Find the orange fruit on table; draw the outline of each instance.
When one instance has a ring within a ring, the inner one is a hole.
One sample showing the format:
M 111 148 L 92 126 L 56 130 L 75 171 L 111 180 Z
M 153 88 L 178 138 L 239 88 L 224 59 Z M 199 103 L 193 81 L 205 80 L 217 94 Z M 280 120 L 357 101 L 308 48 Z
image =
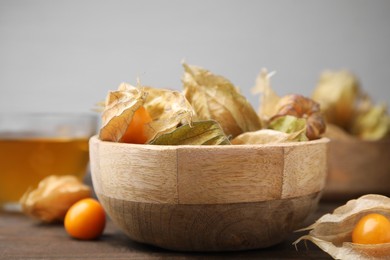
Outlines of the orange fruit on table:
M 361 218 L 356 225 L 352 233 L 352 242 L 360 244 L 373 244 L 390 243 L 390 222 L 387 217 L 380 214 L 374 213 L 370 213 Z
M 72 205 L 67 212 L 65 216 L 64 223 L 65 228 L 67 232 L 71 237 L 83 240 L 95 239 L 101 235 L 105 227 L 106 217 L 105 212 L 103 208 L 100 203 L 96 200 L 91 198 L 87 198 L 79 201 Z

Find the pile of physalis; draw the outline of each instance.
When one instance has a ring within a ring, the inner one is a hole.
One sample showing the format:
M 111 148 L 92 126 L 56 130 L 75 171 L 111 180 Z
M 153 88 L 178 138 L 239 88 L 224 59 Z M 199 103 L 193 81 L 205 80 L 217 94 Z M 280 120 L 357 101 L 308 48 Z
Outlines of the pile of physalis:
M 346 204 L 335 209 L 333 213 L 324 215 L 312 225 L 299 231 L 305 231 L 310 230 L 308 234 L 301 237 L 293 243 L 297 246 L 299 242 L 306 240 L 311 241 L 335 259 L 367 260 L 384 259 L 390 259 L 390 198 L 380 195 L 369 194 L 371 195 L 365 195 L 355 200 L 349 200 Z
M 104 141 L 157 145 L 198 145 L 265 144 L 319 139 L 325 130 L 325 124 L 318 104 L 309 98 L 299 95 L 288 95 L 281 97 L 277 96 L 272 90 L 269 83 L 271 75 L 264 70 L 260 73 L 254 89 L 256 93 L 261 93 L 261 104 L 259 113 L 256 112 L 247 100 L 231 82 L 222 76 L 215 75 L 209 71 L 199 67 L 184 64 L 183 87 L 183 92 L 138 85 L 134 86 L 123 82 L 116 91 L 110 91 L 102 108 L 102 126 L 98 137 Z
M 386 104 L 375 104 L 370 96 L 364 92 L 356 76 L 350 72 L 342 70 L 343 71 L 326 71 L 321 74 L 317 85 L 313 93 L 312 98 L 321 105 L 321 109 L 325 117 L 327 125 L 327 131 L 324 135 L 332 139 L 361 140 L 377 141 L 378 140 L 390 139 L 390 116 L 387 110 Z

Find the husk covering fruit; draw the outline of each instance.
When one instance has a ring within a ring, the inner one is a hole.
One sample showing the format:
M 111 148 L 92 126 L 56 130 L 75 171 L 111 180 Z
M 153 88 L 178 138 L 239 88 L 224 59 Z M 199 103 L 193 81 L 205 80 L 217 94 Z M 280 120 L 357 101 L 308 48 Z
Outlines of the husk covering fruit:
M 334 210 L 334 212 L 323 216 L 312 225 L 299 231 L 305 231 L 309 230 L 309 234 L 303 236 L 293 243 L 296 245 L 303 240 L 309 240 L 326 252 L 331 256 L 336 259 L 366 260 L 371 259 L 390 259 L 390 243 L 374 244 L 360 244 L 352 243 L 351 235 L 354 228 L 358 221 L 364 216 L 370 213 L 378 213 L 390 218 L 390 198 L 380 195 L 370 194 L 361 197 L 355 200 L 350 200 L 344 205 Z
M 280 97 L 273 92 L 269 80 L 270 76 L 264 69 L 260 74 L 257 80 L 257 90 L 262 93 L 262 111 L 258 114 L 236 86 L 227 79 L 200 67 L 183 63 L 184 73 L 182 78 L 183 92 L 138 85 L 134 86 L 123 82 L 116 91 L 109 92 L 102 113 L 102 121 L 103 125 L 100 131 L 99 138 L 104 141 L 123 142 L 127 140 L 141 140 L 145 139 L 147 144 L 172 145 L 207 145 L 230 144 L 260 144 L 282 142 L 305 141 L 320 138 L 325 128 L 324 121 L 319 112 L 318 104 L 311 99 L 298 95 L 292 95 Z M 139 109 L 145 109 L 151 120 L 143 123 L 141 133 L 144 138 L 127 138 L 132 121 Z
M 344 71 L 327 71 L 323 72 L 313 93 L 312 98 L 321 105 L 321 109 L 328 123 L 340 128 L 341 130 L 358 139 L 375 141 L 390 138 L 390 116 L 387 111 L 386 104 L 375 104 L 369 96 L 363 91 L 357 78 L 354 74 Z

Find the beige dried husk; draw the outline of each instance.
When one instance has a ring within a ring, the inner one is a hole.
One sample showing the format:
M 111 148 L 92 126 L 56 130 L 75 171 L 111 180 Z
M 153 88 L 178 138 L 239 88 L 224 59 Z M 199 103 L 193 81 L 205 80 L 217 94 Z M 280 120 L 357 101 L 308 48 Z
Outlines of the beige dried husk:
M 294 94 L 290 94 L 282 97 L 275 106 L 276 108 L 276 113 L 270 120 L 270 125 L 272 125 L 274 120 L 280 117 L 288 115 L 294 116 L 305 120 L 306 128 L 306 135 L 309 140 L 319 139 L 325 131 L 326 127 L 325 120 L 320 112 L 320 107 L 318 103 L 309 98 L 305 97 L 301 95 Z
M 335 259 L 367 260 L 370 259 L 390 259 L 390 243 L 380 244 L 368 244 L 370 245 L 356 244 L 351 242 L 351 235 L 355 226 L 360 219 L 367 214 L 372 213 L 378 213 L 390 218 L 390 198 L 380 195 L 370 194 L 361 197 L 355 200 L 350 200 L 344 205 L 334 210 L 333 214 L 327 214 L 318 219 L 313 225 L 298 231 L 305 231 L 310 230 L 309 234 L 301 237 L 293 243 L 296 247 L 299 242 L 306 240 L 311 241 Z
M 132 120 L 135 112 L 143 105 L 153 121 L 145 124 L 145 134 L 147 138 L 147 142 L 162 134 L 172 131 L 179 125 L 185 123 L 191 124 L 193 113 L 193 109 L 181 92 L 164 89 L 159 89 L 143 86 L 133 86 L 127 83 L 121 83 L 116 91 L 109 92 L 107 97 L 102 115 L 102 126 L 100 131 L 99 138 L 104 141 L 109 141 L 120 142 Z
M 132 119 L 135 112 L 144 104 L 147 94 L 141 87 L 136 87 L 131 85 L 127 83 L 121 83 L 119 86 L 117 91 L 113 91 L 108 93 L 105 103 L 105 106 L 102 115 L 102 126 L 99 134 L 99 138 L 104 141 L 108 141 L 119 142 L 125 133 Z
M 358 80 L 352 73 L 343 70 L 334 72 L 330 71 L 326 71 L 321 74 L 319 81 L 312 95 L 312 98 L 319 103 L 324 114 L 328 122 L 339 126 L 345 129 L 348 129 L 353 119 L 355 112 L 355 108 L 357 100 L 360 94 L 360 86 Z
M 259 104 L 258 113 L 263 123 L 263 127 L 277 112 L 277 108 L 276 105 L 279 101 L 282 98 L 276 94 L 273 90 L 270 84 L 270 79 L 276 72 L 272 72 L 268 73 L 267 69 L 263 68 L 260 72 L 256 79 L 255 85 L 252 89 L 252 94 L 260 94 L 259 100 Z
M 351 127 L 351 134 L 365 140 L 375 140 L 384 139 L 390 136 L 390 117 L 387 113 L 387 109 L 386 105 L 382 104 L 383 105 L 373 105 L 368 108 L 357 115 Z
M 275 130 L 283 132 L 291 135 L 291 140 L 298 141 L 307 141 L 308 139 L 306 135 L 307 135 L 307 120 L 304 118 L 300 118 L 293 116 L 287 115 L 285 116 L 281 116 L 276 118 L 270 122 L 269 128 Z
M 161 145 L 225 145 L 230 144 L 229 140 L 225 135 L 219 124 L 213 120 L 206 121 L 201 121 L 193 122 L 192 125 L 187 124 L 183 125 L 171 132 L 158 136 L 156 139 L 152 140 L 150 144 Z
M 85 185 L 73 175 L 58 176 L 52 175 L 41 180 L 36 189 L 30 189 L 24 194 L 20 200 L 20 203 L 22 207 L 22 211 L 27 215 L 45 222 L 63 221 L 63 220 L 68 209 L 76 202 L 80 200 L 91 196 L 91 190 L 89 186 Z
M 251 105 L 245 97 L 241 95 L 236 87 L 228 80 L 221 76 L 214 75 L 209 71 L 196 66 L 188 65 L 184 63 L 183 66 L 185 71 L 182 79 L 183 83 L 185 97 L 188 99 L 194 110 L 198 120 L 214 120 L 219 123 L 227 136 L 235 137 L 242 133 L 246 132 L 255 131 L 261 129 L 261 124 L 260 119 Z
M 303 129 L 294 133 L 287 133 L 276 130 L 268 129 L 262 129 L 257 131 L 251 132 L 247 132 L 240 135 L 231 140 L 231 144 L 237 145 L 252 144 L 272 144 L 279 143 L 292 142 L 299 141 L 299 137 L 306 131 Z
M 270 126 L 274 123 L 271 122 L 283 116 L 289 115 L 304 119 L 306 126 L 306 133 L 307 138 L 303 138 L 299 141 L 308 140 L 306 139 L 312 140 L 320 138 L 324 132 L 326 128 L 325 120 L 320 112 L 320 108 L 318 103 L 311 99 L 297 94 L 286 95 L 282 97 L 278 96 L 273 90 L 270 83 L 270 79 L 274 74 L 274 72 L 270 73 L 265 69 L 262 69 L 256 80 L 256 84 L 252 91 L 253 94 L 260 94 L 259 100 L 260 104 L 258 113 L 262 121 L 262 125 L 264 128 L 278 129 Z M 291 127 L 294 128 L 293 124 Z
M 364 93 L 359 84 L 357 77 L 348 71 L 325 71 L 321 75 L 318 83 L 313 93 L 312 98 L 321 104 L 321 109 L 325 116 L 328 124 L 333 124 L 343 129 L 349 134 L 354 136 L 362 140 L 368 140 L 372 141 L 390 138 L 390 115 L 388 114 L 386 105 L 382 104 L 376 105 L 371 99 L 368 94 Z
M 182 124 L 187 124 L 191 125 L 192 123 L 194 112 L 192 106 L 181 92 L 165 89 L 159 89 L 151 87 L 144 87 L 144 91 L 148 93 L 144 105 L 153 121 L 148 126 L 146 133 L 149 137 L 149 141 L 161 135 L 172 131 Z

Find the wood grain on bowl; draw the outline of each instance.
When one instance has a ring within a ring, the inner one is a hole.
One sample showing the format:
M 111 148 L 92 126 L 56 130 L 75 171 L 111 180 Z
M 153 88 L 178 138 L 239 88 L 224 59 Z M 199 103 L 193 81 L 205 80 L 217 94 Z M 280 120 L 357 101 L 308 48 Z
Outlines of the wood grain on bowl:
M 110 215 L 112 219 L 133 241 L 155 245 L 163 248 L 180 251 L 229 251 L 244 250 L 269 247 L 281 242 L 292 231 L 301 227 L 300 225 L 310 213 L 314 211 L 320 197 L 320 192 L 304 196 L 282 200 L 271 200 L 258 202 L 223 204 L 168 204 L 131 202 L 110 198 L 101 194 L 99 198 L 103 204 L 113 208 L 116 213 Z
M 347 200 L 356 198 L 369 193 L 390 196 L 390 140 L 374 141 L 365 141 L 351 138 L 341 140 L 331 139 L 329 143 L 329 156 L 328 154 L 329 168 L 328 177 L 326 186 L 324 190 L 323 200 Z
M 113 221 L 132 239 L 138 241 L 170 249 L 194 251 L 213 251 L 240 250 L 267 247 L 283 240 L 286 235 L 298 226 L 315 209 L 325 184 L 327 162 L 326 157 L 327 139 L 306 142 L 271 145 L 180 146 L 141 145 L 106 142 L 100 141 L 96 136 L 90 139 L 91 172 L 95 192 Z

